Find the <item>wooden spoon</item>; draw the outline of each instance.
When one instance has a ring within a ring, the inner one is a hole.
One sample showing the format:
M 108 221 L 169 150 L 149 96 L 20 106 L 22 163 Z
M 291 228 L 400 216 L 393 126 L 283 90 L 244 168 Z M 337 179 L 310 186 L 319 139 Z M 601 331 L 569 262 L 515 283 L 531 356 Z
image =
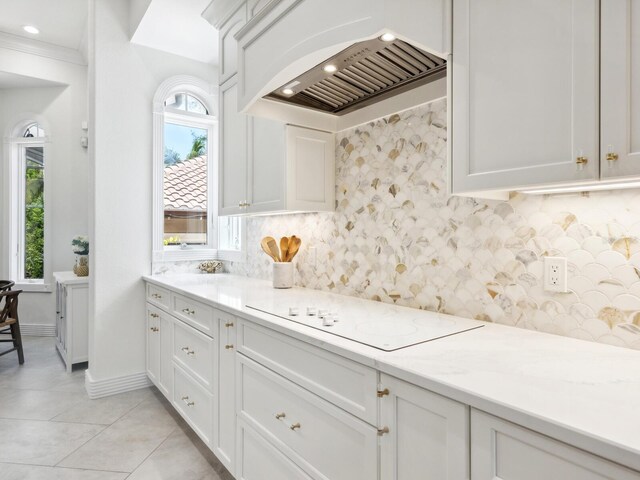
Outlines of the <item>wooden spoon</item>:
M 280 260 L 278 252 L 278 248 L 275 239 L 272 237 L 264 237 L 261 241 L 261 246 L 264 252 L 272 258 L 275 262 L 279 262 Z
M 292 261 L 295 256 L 298 252 L 301 244 L 301 239 L 293 235 L 290 239 L 289 243 L 288 254 L 288 262 Z
M 290 240 L 289 237 L 282 237 L 280 241 L 280 252 L 281 258 L 283 262 L 288 262 L 288 252 L 289 244 Z

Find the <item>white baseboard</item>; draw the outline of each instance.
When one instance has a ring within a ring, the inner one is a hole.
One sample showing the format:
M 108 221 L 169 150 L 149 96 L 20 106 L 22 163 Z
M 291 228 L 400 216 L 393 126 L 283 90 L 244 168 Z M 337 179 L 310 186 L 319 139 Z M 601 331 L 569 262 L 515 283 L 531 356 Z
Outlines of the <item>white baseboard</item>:
M 20 322 L 20 328 L 22 336 L 35 336 L 56 337 L 56 325 L 44 324 L 27 324 Z
M 94 380 L 91 375 L 90 370 L 85 370 L 85 388 L 90 399 L 95 399 L 117 394 L 135 390 L 148 387 L 152 385 L 151 381 L 148 378 L 146 372 L 142 372 L 134 374 L 102 380 Z

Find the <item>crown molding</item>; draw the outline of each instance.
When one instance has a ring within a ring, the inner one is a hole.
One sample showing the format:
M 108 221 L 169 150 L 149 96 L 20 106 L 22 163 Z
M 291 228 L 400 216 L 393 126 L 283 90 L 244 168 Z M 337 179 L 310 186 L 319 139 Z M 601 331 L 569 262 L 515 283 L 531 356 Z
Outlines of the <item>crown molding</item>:
M 13 50 L 28 54 L 40 56 L 78 65 L 88 65 L 80 51 L 36 40 L 28 39 L 15 35 L 4 32 L 0 32 L 0 48 Z
M 245 6 L 243 0 L 212 0 L 208 7 L 202 12 L 202 17 L 217 29 L 219 29 L 240 7 L 244 8 Z

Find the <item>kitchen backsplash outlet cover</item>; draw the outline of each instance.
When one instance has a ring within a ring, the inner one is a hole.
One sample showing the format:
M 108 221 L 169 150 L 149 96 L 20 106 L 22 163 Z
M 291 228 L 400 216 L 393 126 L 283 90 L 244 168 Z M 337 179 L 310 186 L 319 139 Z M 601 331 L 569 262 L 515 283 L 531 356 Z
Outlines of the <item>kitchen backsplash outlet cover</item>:
M 339 133 L 336 140 L 336 212 L 247 218 L 247 262 L 227 265 L 230 272 L 270 280 L 272 263 L 260 250 L 260 239 L 266 235 L 283 236 L 294 232 L 305 240 L 295 264 L 297 285 L 376 300 L 605 343 L 640 349 L 640 190 L 549 196 L 527 196 L 516 193 L 506 202 L 448 196 L 446 192 L 446 100 L 441 100 Z M 567 256 L 569 293 L 548 293 L 543 290 L 543 256 Z M 309 245 L 317 248 L 317 262 L 308 255 Z

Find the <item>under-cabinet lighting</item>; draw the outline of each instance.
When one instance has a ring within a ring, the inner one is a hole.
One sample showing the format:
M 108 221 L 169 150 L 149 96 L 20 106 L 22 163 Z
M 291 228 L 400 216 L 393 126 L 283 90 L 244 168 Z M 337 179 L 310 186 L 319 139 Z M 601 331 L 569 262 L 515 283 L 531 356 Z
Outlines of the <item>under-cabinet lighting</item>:
M 39 29 L 36 27 L 32 25 L 26 25 L 22 27 L 24 31 L 30 34 L 36 35 L 40 33 Z
M 531 194 L 553 194 L 570 193 L 594 191 L 615 190 L 623 189 L 640 188 L 640 181 L 633 181 L 631 182 L 609 183 L 582 185 L 562 186 L 525 190 L 519 190 L 520 193 Z
M 395 40 L 396 38 L 396 36 L 388 32 L 380 36 L 380 40 L 387 42 L 391 42 Z

